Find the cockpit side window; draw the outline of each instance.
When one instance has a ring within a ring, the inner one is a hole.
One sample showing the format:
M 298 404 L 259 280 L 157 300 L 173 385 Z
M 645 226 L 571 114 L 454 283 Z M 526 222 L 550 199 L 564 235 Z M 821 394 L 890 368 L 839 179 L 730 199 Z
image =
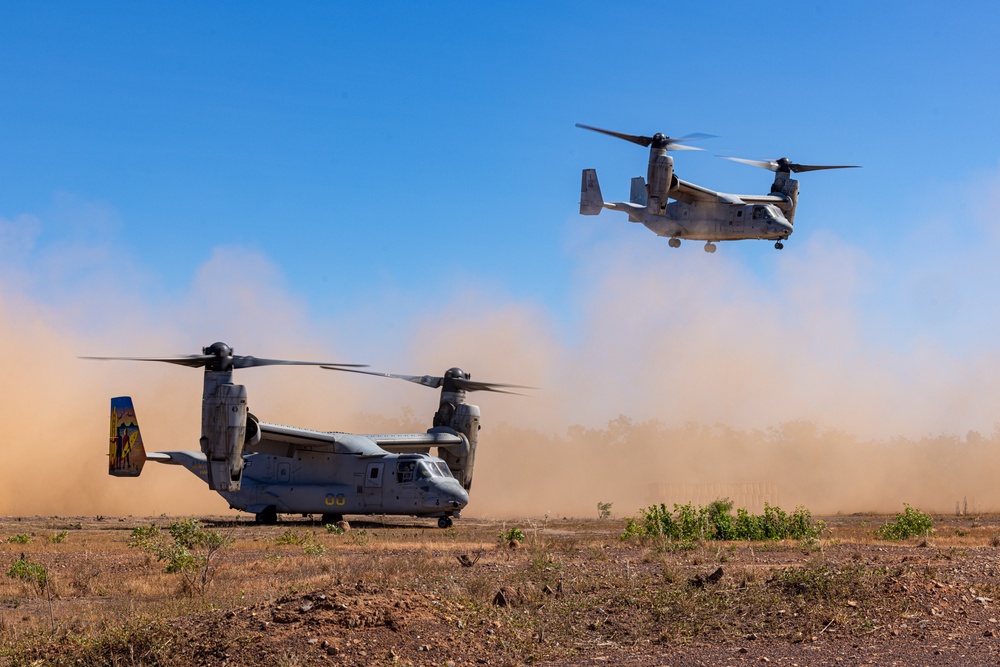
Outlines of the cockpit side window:
M 425 463 L 421 462 L 416 469 L 416 476 L 418 480 L 426 479 L 432 476 L 432 474 Z
M 444 462 L 438 462 L 437 467 L 440 474 L 444 477 L 452 477 L 451 471 Z
M 399 462 L 397 466 L 397 480 L 399 483 L 403 483 L 412 481 L 416 462 L 411 460 L 405 460 Z

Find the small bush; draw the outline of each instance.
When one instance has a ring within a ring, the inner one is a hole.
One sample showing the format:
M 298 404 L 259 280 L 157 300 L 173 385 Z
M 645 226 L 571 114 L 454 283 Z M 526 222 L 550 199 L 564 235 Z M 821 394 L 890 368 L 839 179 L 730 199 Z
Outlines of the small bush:
M 10 543 L 21 544 L 28 544 L 31 540 L 31 536 L 26 534 L 18 534 L 7 537 L 7 541 Z
M 519 542 L 523 542 L 525 538 L 523 531 L 519 528 L 513 527 L 505 533 L 501 532 L 498 537 L 498 540 L 502 543 L 508 543 L 515 540 Z
M 26 556 L 22 554 L 20 558 L 13 563 L 7 573 L 8 577 L 20 580 L 31 584 L 37 588 L 39 592 L 43 591 L 47 584 L 47 570 L 43 565 L 33 562 Z
M 289 529 L 275 539 L 275 545 L 305 545 L 309 540 L 309 536 L 301 532 Z
M 224 547 L 233 542 L 232 538 L 223 535 L 217 531 L 207 530 L 203 528 L 197 519 L 192 518 L 171 524 L 166 535 L 155 525 L 138 527 L 133 530 L 128 541 L 129 547 L 140 549 L 156 557 L 158 561 L 165 563 L 165 568 L 168 573 L 177 573 L 182 575 L 185 591 L 204 594 L 211 581 L 214 570 L 211 564 L 213 557 Z
M 600 519 L 607 519 L 611 517 L 612 511 L 612 503 L 608 502 L 598 502 L 597 507 Z
M 48 541 L 51 543 L 61 543 L 65 540 L 68 535 L 68 530 L 64 530 L 53 534 L 48 537 Z
M 326 552 L 326 547 L 322 544 L 310 542 L 303 545 L 303 554 L 310 556 L 323 556 Z
M 933 519 L 927 514 L 908 505 L 904 505 L 904 511 L 896 514 L 896 522 L 886 522 L 874 532 L 879 539 L 898 541 L 917 536 L 928 536 L 933 534 Z
M 345 532 L 343 528 L 335 524 L 326 524 L 325 528 L 328 533 L 338 535 L 343 535 Z

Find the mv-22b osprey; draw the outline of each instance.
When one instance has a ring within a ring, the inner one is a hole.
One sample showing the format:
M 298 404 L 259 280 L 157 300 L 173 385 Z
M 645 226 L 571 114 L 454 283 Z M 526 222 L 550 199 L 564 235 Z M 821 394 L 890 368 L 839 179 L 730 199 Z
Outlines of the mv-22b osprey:
M 791 173 L 857 167 L 853 165 L 806 165 L 794 163 L 786 158 L 763 161 L 727 158 L 775 172 L 775 177 L 768 195 L 736 195 L 719 192 L 678 179 L 673 169 L 673 160 L 666 152 L 673 150 L 698 150 L 683 143 L 711 135 L 691 135 L 680 138 L 671 138 L 659 132 L 651 137 L 625 134 L 579 124 L 581 128 L 609 135 L 650 148 L 647 178 L 632 178 L 630 202 L 606 202 L 603 198 L 595 169 L 584 169 L 582 173 L 580 211 L 581 215 L 598 215 L 603 208 L 625 211 L 632 222 L 640 222 L 659 236 L 668 237 L 670 247 L 679 248 L 682 239 L 705 241 L 704 250 L 710 254 L 716 251 L 715 242 L 750 239 L 773 240 L 775 248 L 782 249 L 783 243 L 792 233 L 798 197 L 798 181 L 791 178 Z
M 258 523 L 275 523 L 279 514 L 321 515 L 324 523 L 336 523 L 346 514 L 437 517 L 439 527 L 448 528 L 468 503 L 480 423 L 480 408 L 465 401 L 466 392 L 482 390 L 513 394 L 505 389 L 519 386 L 471 381 L 470 375 L 455 367 L 440 377 L 396 375 L 359 370 L 357 365 L 291 361 L 234 355 L 230 346 L 217 341 L 198 355 L 171 357 L 91 357 L 87 358 L 164 362 L 205 369 L 200 451 L 146 452 L 131 398 L 126 396 L 111 399 L 109 474 L 121 477 L 139 476 L 146 461 L 180 465 L 194 473 L 238 510 L 254 513 Z M 432 388 L 441 388 L 440 402 L 431 427 L 426 433 L 361 435 L 311 430 L 263 422 L 248 411 L 246 386 L 233 384 L 233 370 L 267 365 L 317 365 L 327 368 L 406 380 Z M 439 456 L 432 456 L 429 449 L 435 448 Z

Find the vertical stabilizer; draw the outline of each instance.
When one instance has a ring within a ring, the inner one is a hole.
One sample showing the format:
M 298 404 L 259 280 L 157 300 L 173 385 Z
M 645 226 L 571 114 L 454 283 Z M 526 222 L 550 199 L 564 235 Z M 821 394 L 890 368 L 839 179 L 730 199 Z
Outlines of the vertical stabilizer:
M 111 398 L 111 405 L 109 449 L 109 474 L 114 476 L 127 477 L 134 477 L 139 476 L 146 460 L 146 456 L 138 423 L 131 398 L 127 396 Z
M 580 209 L 580 214 L 585 215 L 596 215 L 600 213 L 603 207 L 604 202 L 599 183 L 595 169 L 584 169 L 582 173 Z
M 645 207 L 647 206 L 647 190 L 645 180 L 641 177 L 636 177 L 631 180 L 630 202 Z

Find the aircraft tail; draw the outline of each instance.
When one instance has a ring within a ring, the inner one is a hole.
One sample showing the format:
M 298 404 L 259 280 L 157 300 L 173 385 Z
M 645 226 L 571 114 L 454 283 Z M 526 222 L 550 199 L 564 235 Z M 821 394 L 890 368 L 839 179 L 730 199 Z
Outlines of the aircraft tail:
M 580 208 L 580 215 L 595 215 L 599 214 L 604 204 L 603 198 L 595 169 L 584 169 L 582 173 Z
M 147 457 L 144 448 L 137 420 L 131 398 L 127 396 L 111 398 L 111 405 L 109 449 L 109 474 L 113 476 L 126 477 L 134 477 L 139 476 Z
M 631 180 L 630 202 L 639 205 L 643 207 L 647 207 L 648 195 L 644 178 L 640 177 L 636 177 Z

